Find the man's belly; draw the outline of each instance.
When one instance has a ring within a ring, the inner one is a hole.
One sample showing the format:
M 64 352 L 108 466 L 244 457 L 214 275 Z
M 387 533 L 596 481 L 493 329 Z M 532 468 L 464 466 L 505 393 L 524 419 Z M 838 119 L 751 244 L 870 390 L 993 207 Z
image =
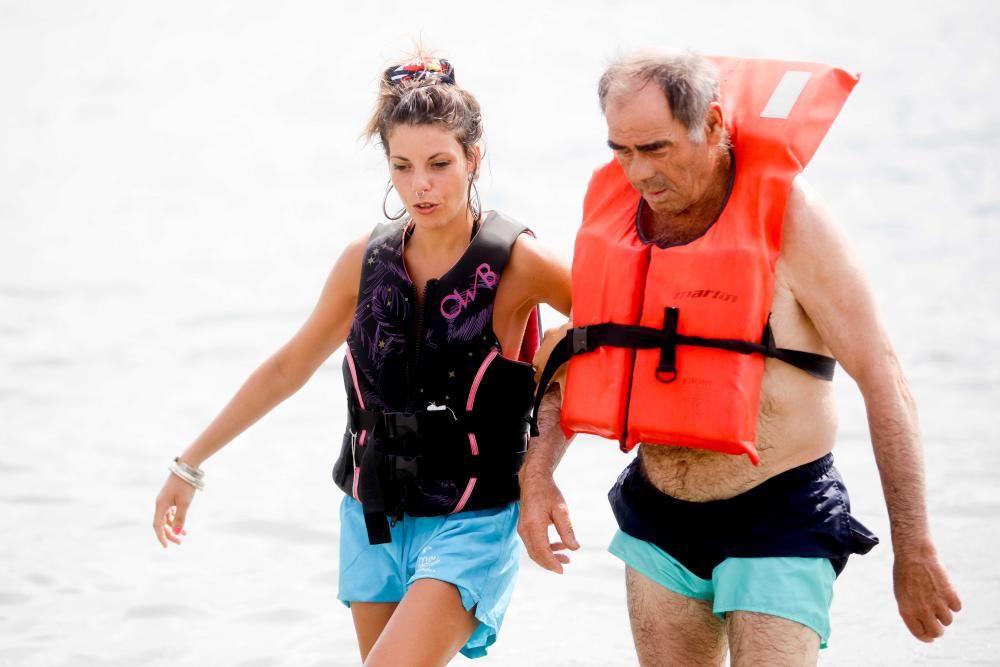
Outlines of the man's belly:
M 813 378 L 802 371 L 770 358 L 765 368 L 757 430 L 756 446 L 760 454 L 759 466 L 752 465 L 747 457 L 669 445 L 641 444 L 639 453 L 643 471 L 650 482 L 662 492 L 679 499 L 693 501 L 707 501 L 733 497 L 784 471 L 819 458 L 830 452 L 834 446 L 837 423 L 831 383 Z

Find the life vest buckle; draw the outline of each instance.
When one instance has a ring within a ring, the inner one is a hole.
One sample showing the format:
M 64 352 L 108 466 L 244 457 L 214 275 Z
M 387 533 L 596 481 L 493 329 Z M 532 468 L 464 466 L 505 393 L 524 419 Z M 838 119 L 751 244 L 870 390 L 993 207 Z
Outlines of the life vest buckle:
M 572 353 L 573 355 L 584 353 L 589 350 L 588 343 L 588 329 L 587 325 L 582 327 L 574 328 L 571 330 L 572 336 L 571 340 L 572 348 Z
M 677 378 L 676 355 L 676 347 L 678 339 L 677 332 L 679 317 L 679 309 L 672 307 L 666 307 L 664 315 L 664 323 L 662 329 L 662 339 L 660 347 L 660 358 L 656 373 L 657 380 L 665 384 L 672 383 Z
M 411 412 L 388 412 L 384 414 L 384 423 L 386 428 L 386 432 L 389 438 L 399 438 L 410 435 L 416 435 L 419 430 L 419 426 L 417 413 Z
M 677 377 L 677 371 L 674 369 L 667 370 L 661 369 L 657 369 L 655 374 L 658 381 L 664 384 L 668 384 L 674 382 Z
M 423 439 L 437 436 L 452 429 L 459 423 L 459 419 L 453 410 L 447 405 L 438 405 L 432 402 L 428 405 L 426 409 L 413 412 L 392 412 L 378 413 L 380 422 L 384 427 L 384 433 L 390 439 L 397 439 L 414 438 Z
M 405 456 L 397 455 L 390 457 L 393 478 L 397 480 L 412 479 L 417 479 L 419 473 L 418 456 Z

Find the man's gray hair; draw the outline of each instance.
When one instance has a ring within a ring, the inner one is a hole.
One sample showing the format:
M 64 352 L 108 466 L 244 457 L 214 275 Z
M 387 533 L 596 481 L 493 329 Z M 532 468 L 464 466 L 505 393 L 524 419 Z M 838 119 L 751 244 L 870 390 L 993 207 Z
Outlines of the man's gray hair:
M 629 88 L 640 87 L 652 82 L 662 90 L 674 117 L 688 129 L 692 142 L 701 143 L 706 114 L 710 104 L 720 99 L 717 69 L 706 57 L 690 52 L 662 53 L 645 52 L 622 57 L 610 64 L 599 81 L 598 92 L 602 113 L 606 112 L 607 105 L 610 98 Z

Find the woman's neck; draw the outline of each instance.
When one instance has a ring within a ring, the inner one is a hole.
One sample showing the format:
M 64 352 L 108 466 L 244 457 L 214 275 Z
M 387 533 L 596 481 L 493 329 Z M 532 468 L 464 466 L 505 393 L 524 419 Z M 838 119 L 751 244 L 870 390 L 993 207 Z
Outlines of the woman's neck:
M 413 223 L 414 228 L 407 244 L 408 249 L 423 257 L 434 258 L 452 257 L 456 253 L 464 250 L 469 244 L 473 231 L 474 221 L 470 211 L 458 217 L 444 227 L 430 228 L 422 227 Z

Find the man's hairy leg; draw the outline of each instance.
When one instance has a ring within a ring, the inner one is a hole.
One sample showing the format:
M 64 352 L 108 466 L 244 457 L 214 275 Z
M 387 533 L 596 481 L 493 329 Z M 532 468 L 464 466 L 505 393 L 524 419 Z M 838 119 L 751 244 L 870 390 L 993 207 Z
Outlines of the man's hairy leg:
M 667 589 L 631 568 L 626 567 L 626 586 L 631 627 L 640 665 L 647 667 L 674 665 L 697 667 L 717 667 L 722 665 L 726 656 L 725 624 L 713 614 L 710 602 L 684 596 Z
M 813 666 L 817 664 L 820 637 L 811 628 L 784 618 L 754 612 L 736 611 L 727 615 L 727 631 L 732 659 L 732 667 L 763 665 L 778 667 L 800 667 Z

